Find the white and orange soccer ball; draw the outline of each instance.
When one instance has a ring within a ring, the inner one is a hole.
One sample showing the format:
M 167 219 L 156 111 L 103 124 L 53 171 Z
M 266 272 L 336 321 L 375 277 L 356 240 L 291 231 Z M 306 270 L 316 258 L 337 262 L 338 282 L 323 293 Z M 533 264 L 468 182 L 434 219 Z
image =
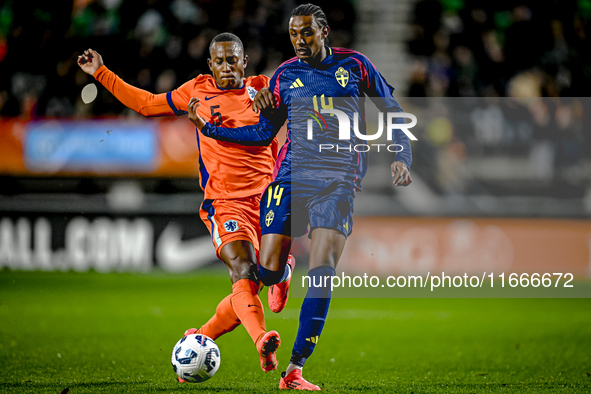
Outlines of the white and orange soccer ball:
M 191 383 L 199 383 L 207 380 L 214 376 L 218 370 L 220 365 L 220 352 L 218 347 L 214 341 L 207 336 L 199 334 L 192 334 L 183 337 L 175 345 L 172 352 L 171 362 L 174 370 L 179 378 Z

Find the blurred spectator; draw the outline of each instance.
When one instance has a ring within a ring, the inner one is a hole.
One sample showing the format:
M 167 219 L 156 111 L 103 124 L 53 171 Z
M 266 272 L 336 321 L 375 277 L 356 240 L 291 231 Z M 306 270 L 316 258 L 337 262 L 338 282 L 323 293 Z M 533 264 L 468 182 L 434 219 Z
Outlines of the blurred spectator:
M 590 118 L 584 116 L 591 110 L 591 100 L 567 97 L 587 96 L 591 82 L 591 55 L 589 38 L 591 15 L 591 1 L 563 2 L 556 0 L 462 1 L 446 0 L 418 0 L 415 5 L 413 19 L 409 33 L 408 50 L 411 55 L 409 97 L 480 97 L 485 99 L 445 99 L 450 112 L 450 123 L 431 121 L 423 139 L 417 143 L 415 173 L 427 180 L 436 192 L 444 194 L 462 193 L 471 190 L 486 194 L 523 193 L 541 193 L 545 189 L 551 195 L 579 195 L 591 179 L 588 174 L 590 139 L 584 137 L 583 131 Z M 501 162 L 519 168 L 515 173 L 486 166 L 486 176 L 474 177 L 464 164 L 465 159 L 488 164 Z M 425 121 L 433 110 L 431 99 L 421 114 Z
M 424 76 L 412 71 L 410 95 L 443 96 L 507 96 L 508 83 L 516 75 L 525 71 L 541 73 L 543 84 L 540 94 L 546 96 L 585 96 L 591 81 L 591 52 L 584 48 L 589 47 L 589 21 L 591 17 L 591 3 L 585 1 L 564 3 L 557 0 L 488 1 L 470 2 L 440 0 L 421 0 L 416 3 L 408 47 L 410 53 L 418 58 L 425 58 L 429 67 Z
M 270 77 L 282 62 L 294 56 L 287 32 L 289 15 L 295 6 L 306 1 L 242 0 L 139 0 L 134 2 L 118 0 L 79 0 L 52 2 L 7 0 L 0 4 L 0 75 L 9 76 L 0 79 L 0 116 L 20 116 L 31 118 L 47 116 L 60 117 L 128 114 L 127 110 L 100 87 L 98 99 L 90 105 L 81 104 L 79 97 L 81 89 L 94 79 L 80 71 L 76 64 L 76 57 L 89 46 L 101 52 L 107 65 L 126 81 L 153 92 L 163 92 L 173 89 L 201 73 L 210 73 L 207 64 L 209 42 L 218 32 L 231 31 L 242 39 L 250 59 L 246 75 L 265 73 Z M 331 28 L 330 43 L 335 46 L 352 46 L 355 11 L 351 2 L 316 1 L 327 14 Z

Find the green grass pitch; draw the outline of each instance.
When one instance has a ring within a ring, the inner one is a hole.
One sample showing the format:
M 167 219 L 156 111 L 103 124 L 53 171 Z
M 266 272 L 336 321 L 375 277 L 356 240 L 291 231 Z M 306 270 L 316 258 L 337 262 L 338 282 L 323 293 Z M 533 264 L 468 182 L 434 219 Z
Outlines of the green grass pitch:
M 230 291 L 230 282 L 223 270 L 209 270 L 187 275 L 150 274 L 144 275 L 121 274 L 22 272 L 0 271 L 0 392 L 21 393 L 59 393 L 68 387 L 70 393 L 199 393 L 269 392 L 278 390 L 279 372 L 264 374 L 260 369 L 255 347 L 242 326 L 217 340 L 221 353 L 221 368 L 214 378 L 202 384 L 178 384 L 169 362 L 172 348 L 186 328 L 198 326 L 210 317 L 220 299 Z M 591 393 L 591 299 L 333 299 L 323 335 L 315 352 L 306 365 L 305 376 L 329 393 L 559 393 Z M 300 299 L 291 299 L 285 311 L 275 315 L 266 308 L 267 328 L 279 330 L 283 342 L 278 354 L 280 370 L 287 365 L 297 328 Z M 262 301 L 266 305 L 266 289 Z

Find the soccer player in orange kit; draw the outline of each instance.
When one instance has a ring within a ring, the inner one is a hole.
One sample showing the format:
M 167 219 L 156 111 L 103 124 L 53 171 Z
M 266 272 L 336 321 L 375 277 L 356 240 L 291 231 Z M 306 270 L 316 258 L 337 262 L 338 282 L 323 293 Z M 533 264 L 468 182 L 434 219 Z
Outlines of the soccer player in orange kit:
M 213 317 L 199 329 L 189 329 L 185 334 L 203 334 L 215 339 L 243 324 L 257 347 L 262 369 L 266 372 L 277 369 L 276 351 L 280 345 L 280 337 L 276 331 L 266 331 L 263 308 L 258 293 L 260 288 L 256 273 L 256 266 L 260 235 L 259 212 L 260 196 L 272 179 L 272 175 L 278 148 L 277 138 L 267 147 L 247 147 L 232 143 L 219 142 L 209 138 L 203 138 L 197 131 L 197 143 L 199 147 L 200 184 L 205 194 L 200 213 L 201 218 L 210 231 L 217 255 L 226 264 L 233 284 L 232 293 L 220 302 Z M 236 127 L 255 124 L 259 121 L 259 115 L 252 111 L 252 102 L 258 90 L 269 86 L 269 78 L 263 75 L 244 78 L 244 71 L 248 61 L 241 40 L 231 33 L 223 33 L 213 38 L 209 48 L 211 58 L 207 61 L 213 75 L 200 75 L 170 92 L 156 95 L 128 84 L 105 67 L 101 55 L 89 48 L 78 59 L 79 66 L 87 73 L 93 76 L 123 104 L 144 116 L 185 115 L 189 101 L 193 97 L 199 98 L 204 105 L 199 108 L 199 114 L 213 124 L 224 127 Z M 292 269 L 286 270 L 286 277 L 280 290 L 286 292 Z M 281 310 L 286 300 L 286 295 L 276 290 L 275 297 L 282 297 L 279 301 Z

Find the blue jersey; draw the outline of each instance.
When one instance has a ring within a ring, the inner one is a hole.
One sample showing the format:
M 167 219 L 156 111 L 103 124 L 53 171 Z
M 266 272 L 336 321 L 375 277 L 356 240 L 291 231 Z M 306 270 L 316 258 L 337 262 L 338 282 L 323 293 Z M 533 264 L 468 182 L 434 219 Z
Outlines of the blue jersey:
M 392 94 L 394 89 L 390 86 L 365 55 L 351 50 L 327 47 L 328 55 L 318 67 L 313 67 L 295 57 L 282 64 L 271 79 L 270 86 L 276 101 L 277 108 L 269 119 L 262 115 L 258 124 L 231 129 L 206 124 L 202 131 L 204 135 L 223 141 L 236 142 L 246 145 L 265 145 L 270 143 L 287 118 L 287 140 L 279 154 L 276 167 L 276 180 L 335 178 L 351 181 L 359 188 L 367 167 L 367 153 L 352 148 L 361 142 L 352 131 L 350 140 L 339 140 L 339 123 L 337 117 L 327 113 L 321 114 L 321 109 L 339 109 L 352 116 L 354 112 L 360 113 L 359 130 L 365 135 L 365 128 L 363 98 L 365 94 L 371 98 L 380 97 L 374 102 L 382 112 L 403 112 Z M 395 128 L 391 143 L 400 145 L 403 149 L 394 156 L 394 160 L 402 161 L 410 168 L 412 157 L 409 138 L 400 130 Z M 339 149 L 319 152 L 319 144 L 339 146 Z M 312 119 L 313 140 L 308 139 L 308 119 Z M 405 123 L 400 117 L 396 123 Z

